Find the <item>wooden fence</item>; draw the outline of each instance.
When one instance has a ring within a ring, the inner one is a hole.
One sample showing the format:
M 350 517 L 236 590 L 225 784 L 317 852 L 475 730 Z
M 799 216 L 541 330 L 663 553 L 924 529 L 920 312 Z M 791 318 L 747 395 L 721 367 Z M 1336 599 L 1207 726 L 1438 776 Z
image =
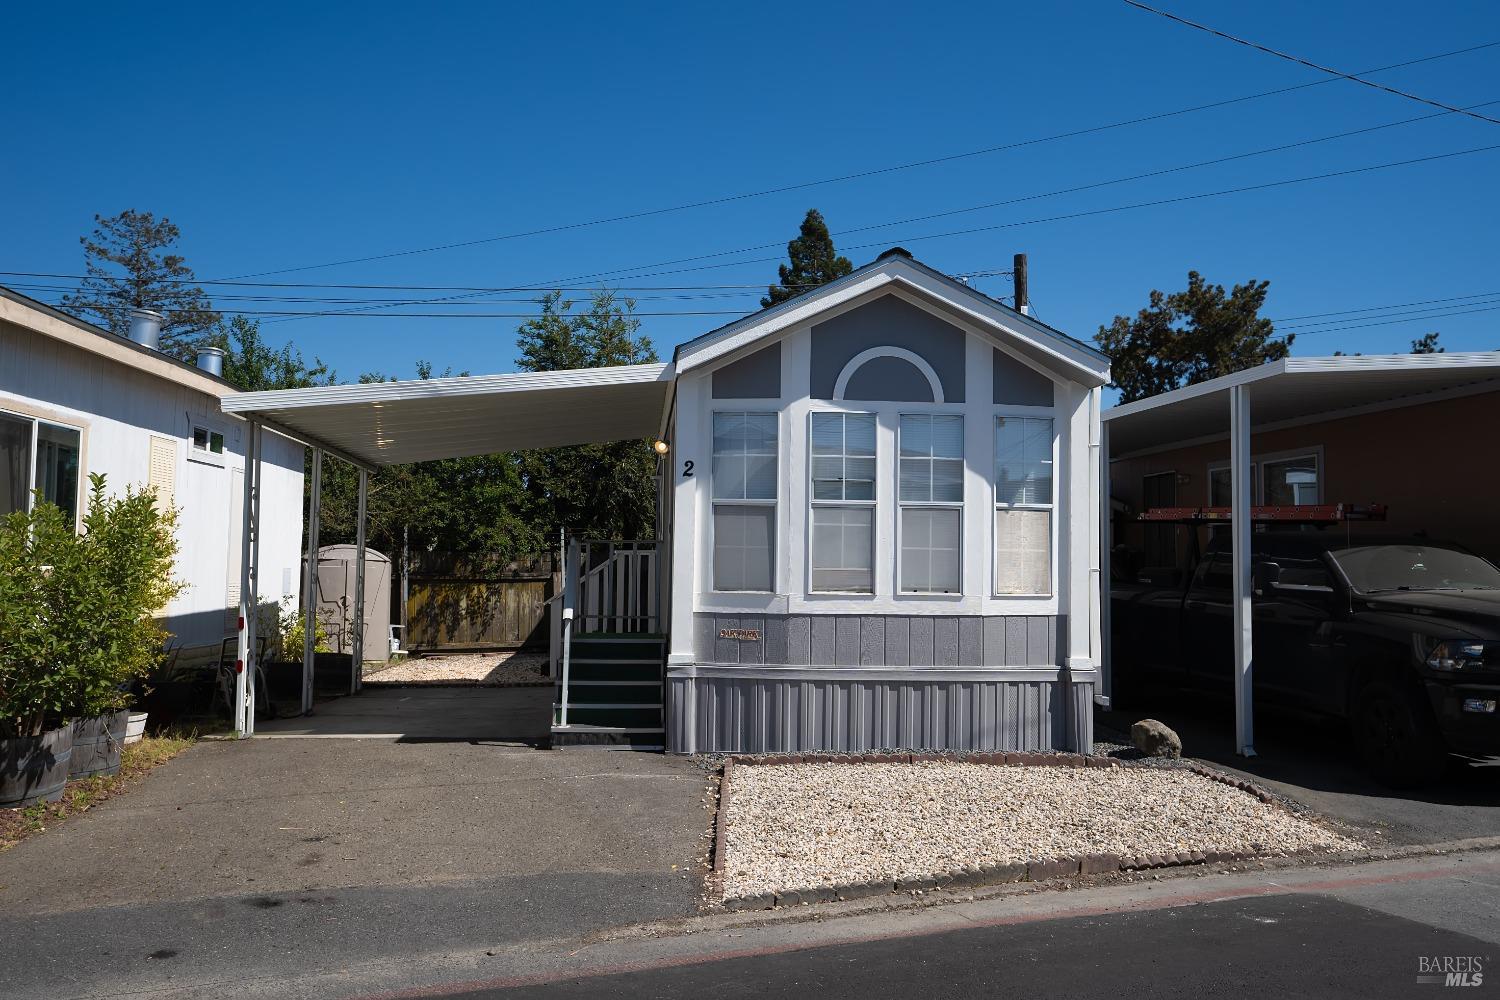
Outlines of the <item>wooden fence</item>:
M 437 554 L 414 554 L 410 569 L 405 648 L 414 651 L 451 651 L 548 645 L 547 600 L 554 592 L 556 559 L 552 554 L 516 560 Z

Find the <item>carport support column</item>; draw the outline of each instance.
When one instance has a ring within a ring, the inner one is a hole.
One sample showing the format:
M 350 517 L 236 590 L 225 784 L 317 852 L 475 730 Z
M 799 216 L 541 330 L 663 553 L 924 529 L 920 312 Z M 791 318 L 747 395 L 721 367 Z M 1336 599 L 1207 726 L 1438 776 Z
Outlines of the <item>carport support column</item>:
M 310 714 L 313 706 L 314 668 L 318 598 L 317 592 L 319 532 L 323 455 L 322 448 L 314 446 L 313 450 L 312 479 L 308 524 L 303 626 L 304 630 L 302 701 L 302 715 Z
M 1253 681 L 1251 511 L 1251 419 L 1249 393 L 1245 386 L 1237 385 L 1230 388 L 1231 498 L 1232 590 L 1234 651 L 1234 688 L 1237 753 L 1247 757 L 1255 756 L 1253 745 Z
M 1100 572 L 1098 581 L 1099 591 L 1100 691 L 1095 700 L 1107 708 L 1113 708 L 1113 675 L 1111 606 L 1112 572 L 1112 491 L 1109 451 L 1109 423 L 1101 421 L 1100 431 L 1099 466 L 1099 527 L 1098 536 Z
M 259 509 L 260 448 L 261 440 L 259 424 L 251 420 L 245 430 L 242 510 L 237 652 L 236 661 L 234 729 L 236 736 L 243 738 L 253 734 L 254 727 L 255 669 L 255 650 L 258 603 Z
M 366 519 L 368 472 L 364 469 L 358 469 L 357 525 L 356 530 L 356 567 L 353 634 L 351 642 L 352 658 L 350 694 L 358 693 L 362 686 L 362 666 L 364 655 L 366 555 Z

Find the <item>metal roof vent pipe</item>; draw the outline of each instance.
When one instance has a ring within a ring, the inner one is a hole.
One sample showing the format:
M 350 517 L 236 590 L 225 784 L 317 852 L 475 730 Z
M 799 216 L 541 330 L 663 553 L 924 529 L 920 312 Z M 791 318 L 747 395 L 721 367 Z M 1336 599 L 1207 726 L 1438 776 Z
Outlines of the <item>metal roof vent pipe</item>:
M 222 348 L 207 346 L 197 348 L 196 361 L 197 368 L 213 376 L 223 378 L 223 363 L 226 352 Z
M 129 339 L 142 346 L 154 350 L 160 350 L 160 335 L 164 317 L 160 312 L 142 308 L 132 308 L 129 313 Z

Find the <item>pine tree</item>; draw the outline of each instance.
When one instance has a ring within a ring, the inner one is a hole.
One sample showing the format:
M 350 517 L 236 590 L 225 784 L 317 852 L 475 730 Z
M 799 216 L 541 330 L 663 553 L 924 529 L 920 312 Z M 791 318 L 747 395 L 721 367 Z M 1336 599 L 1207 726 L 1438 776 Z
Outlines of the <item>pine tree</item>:
M 165 315 L 160 338 L 162 350 L 183 357 L 190 357 L 197 342 L 216 324 L 211 304 L 181 255 L 166 252 L 181 238 L 179 228 L 165 217 L 158 221 L 152 213 L 129 209 L 111 218 L 95 215 L 96 227 L 91 235 L 82 237 L 87 273 L 78 292 L 62 298 L 63 309 L 97 316 L 101 325 L 120 336 L 128 335 L 131 308 L 153 309 Z
M 1445 353 L 1446 349 L 1438 343 L 1440 334 L 1436 332 L 1431 332 L 1411 342 L 1411 354 L 1424 354 Z
M 825 220 L 817 209 L 809 209 L 801 225 L 799 237 L 788 243 L 789 265 L 779 265 L 779 285 L 768 286 L 768 295 L 760 300 L 763 308 L 771 306 L 850 273 L 854 267 L 846 257 L 838 255 Z
M 1094 339 L 1111 358 L 1112 384 L 1121 391 L 1121 402 L 1134 401 L 1288 356 L 1294 335 L 1275 341 L 1272 321 L 1259 317 L 1270 282 L 1254 280 L 1234 287 L 1228 295 L 1222 285 L 1208 285 L 1197 271 L 1189 271 L 1187 290 L 1170 294 L 1152 290 L 1148 305 L 1133 318 L 1117 315 L 1110 327 L 1101 327 Z

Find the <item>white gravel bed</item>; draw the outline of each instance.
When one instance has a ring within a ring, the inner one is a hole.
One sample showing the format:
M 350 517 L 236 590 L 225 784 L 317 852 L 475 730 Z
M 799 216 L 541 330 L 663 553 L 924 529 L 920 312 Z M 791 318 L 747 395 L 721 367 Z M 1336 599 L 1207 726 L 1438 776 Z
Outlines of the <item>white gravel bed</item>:
M 439 655 L 410 657 L 400 663 L 375 669 L 366 667 L 364 682 L 374 684 L 473 684 L 477 686 L 494 686 L 549 683 L 546 672 L 547 654 L 527 651 Z
M 1184 770 L 1149 768 L 1078 768 L 1039 766 L 1001 766 L 935 761 L 906 764 L 804 764 L 736 767 L 732 773 L 723 884 L 725 898 L 953 873 L 966 868 L 1100 854 L 1128 856 L 1193 850 L 1282 854 L 1305 850 L 1341 851 L 1362 845 L 1235 788 Z

